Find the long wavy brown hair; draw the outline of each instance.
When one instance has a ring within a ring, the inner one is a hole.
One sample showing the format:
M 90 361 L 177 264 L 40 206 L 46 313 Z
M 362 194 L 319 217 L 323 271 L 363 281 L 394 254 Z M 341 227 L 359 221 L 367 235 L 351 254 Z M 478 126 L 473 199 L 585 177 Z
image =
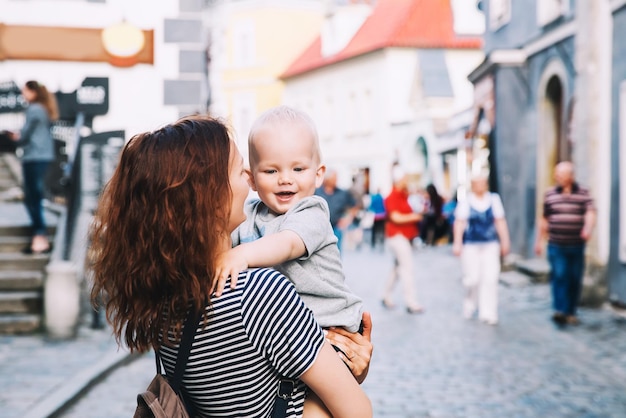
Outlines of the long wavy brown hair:
M 91 229 L 90 265 L 95 279 L 90 298 L 96 307 L 102 299 L 117 342 L 124 341 L 131 351 L 143 352 L 161 344 L 159 334 L 168 335 L 163 343 L 168 344 L 177 340 L 189 307 L 199 313 L 205 308 L 212 286 L 217 254 L 228 235 L 227 228 L 232 197 L 229 181 L 229 164 L 231 141 L 228 129 L 222 121 L 202 116 L 189 116 L 155 131 L 136 135 L 124 147 L 117 168 L 104 190 Z
M 59 118 L 58 104 L 56 98 L 54 94 L 49 93 L 48 89 L 43 85 L 34 80 L 30 80 L 25 83 L 25 87 L 29 90 L 35 92 L 35 98 L 32 102 L 40 103 L 45 109 L 51 122 Z

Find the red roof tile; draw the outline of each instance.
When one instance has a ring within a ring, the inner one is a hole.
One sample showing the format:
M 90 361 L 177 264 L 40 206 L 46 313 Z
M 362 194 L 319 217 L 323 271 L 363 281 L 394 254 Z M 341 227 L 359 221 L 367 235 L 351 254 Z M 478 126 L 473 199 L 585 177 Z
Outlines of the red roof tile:
M 316 39 L 287 69 L 280 78 L 287 78 L 386 47 L 435 48 L 460 49 L 479 49 L 482 45 L 482 38 L 473 36 L 469 37 L 457 35 L 453 29 L 453 17 L 450 0 L 378 0 L 374 9 L 345 48 L 333 55 L 324 57 L 321 53 L 321 36 Z

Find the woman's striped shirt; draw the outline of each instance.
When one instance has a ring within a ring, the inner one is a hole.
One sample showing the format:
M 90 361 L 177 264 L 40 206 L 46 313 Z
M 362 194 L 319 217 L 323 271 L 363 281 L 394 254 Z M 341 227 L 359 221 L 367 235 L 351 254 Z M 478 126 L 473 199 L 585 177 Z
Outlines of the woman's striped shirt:
M 278 272 L 272 269 L 263 268 L 248 270 L 240 274 L 234 291 L 227 285 L 221 297 L 211 299 L 211 304 L 207 309 L 209 321 L 205 329 L 199 324 L 183 380 L 186 398 L 191 401 L 199 417 L 268 417 L 272 409 L 280 376 L 297 380 L 297 387 L 287 412 L 289 418 L 301 417 L 306 387 L 298 378 L 314 363 L 324 342 L 323 332 L 315 320 L 311 311 L 304 305 L 291 282 Z M 173 375 L 177 349 L 163 345 L 159 351 L 168 376 Z

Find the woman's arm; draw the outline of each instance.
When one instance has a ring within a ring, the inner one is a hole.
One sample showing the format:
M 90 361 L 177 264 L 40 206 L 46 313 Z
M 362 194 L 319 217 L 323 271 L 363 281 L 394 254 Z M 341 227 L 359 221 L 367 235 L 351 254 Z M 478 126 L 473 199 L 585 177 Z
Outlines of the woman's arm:
M 502 255 L 507 255 L 510 250 L 510 240 L 508 228 L 507 223 L 505 218 L 499 218 L 495 220 L 495 225 L 497 234 L 498 234 L 501 250 Z
M 359 385 L 328 342 L 325 342 L 314 363 L 300 378 L 312 389 L 334 418 L 368 418 L 373 416 L 371 402 Z M 315 413 L 324 413 L 319 408 Z
M 343 350 L 337 353 L 350 370 L 358 383 L 362 383 L 368 374 L 373 348 L 371 341 L 372 322 L 370 312 L 364 312 L 362 317 L 363 333 L 351 333 L 342 328 L 331 328 L 326 331 L 326 339 L 333 345 Z M 332 418 L 332 415 L 317 395 L 313 392 L 308 392 L 304 407 L 304 418 Z
M 465 230 L 467 226 L 467 221 L 463 219 L 456 218 L 453 227 L 453 254 L 456 256 L 460 256 L 463 244 L 463 235 Z
M 22 146 L 30 142 L 32 133 L 34 132 L 36 126 L 41 120 L 45 116 L 45 111 L 42 109 L 37 109 L 34 105 L 30 105 L 27 109 L 25 113 L 25 121 L 23 126 L 21 130 L 18 135 L 14 136 L 14 140 L 16 141 L 18 146 Z M 44 114 L 41 114 L 42 111 Z
M 402 213 L 398 211 L 391 211 L 389 214 L 389 220 L 394 223 L 399 224 L 404 224 L 418 222 L 423 219 L 423 215 L 420 213 Z

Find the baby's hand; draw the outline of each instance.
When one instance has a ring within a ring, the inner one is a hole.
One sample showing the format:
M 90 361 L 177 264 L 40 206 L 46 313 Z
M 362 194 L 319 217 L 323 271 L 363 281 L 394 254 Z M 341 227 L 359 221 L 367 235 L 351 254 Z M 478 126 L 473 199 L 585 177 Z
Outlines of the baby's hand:
M 216 272 L 214 279 L 214 288 L 216 297 L 221 296 L 225 286 L 227 278 L 230 276 L 231 280 L 230 286 L 232 290 L 236 287 L 238 276 L 240 272 L 248 268 L 248 263 L 242 252 L 238 250 L 239 246 L 232 249 L 221 254 L 218 258 Z

